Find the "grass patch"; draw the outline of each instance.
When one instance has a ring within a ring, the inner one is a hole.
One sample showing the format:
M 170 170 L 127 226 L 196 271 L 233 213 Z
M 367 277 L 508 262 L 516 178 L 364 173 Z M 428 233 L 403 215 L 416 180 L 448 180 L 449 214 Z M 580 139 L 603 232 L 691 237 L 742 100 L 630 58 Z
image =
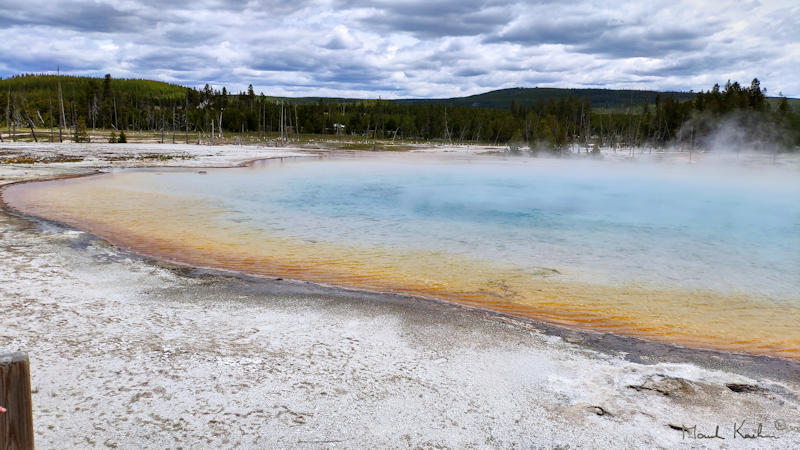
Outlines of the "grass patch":
M 40 159 L 31 157 L 14 157 L 10 158 L 0 158 L 0 164 L 31 164 L 39 162 L 43 162 Z
M 45 158 L 41 158 L 26 156 L 16 156 L 18 157 L 0 158 L 0 164 L 24 164 L 47 163 L 59 163 L 78 162 L 82 162 L 84 159 L 80 157 L 74 157 L 60 156 Z

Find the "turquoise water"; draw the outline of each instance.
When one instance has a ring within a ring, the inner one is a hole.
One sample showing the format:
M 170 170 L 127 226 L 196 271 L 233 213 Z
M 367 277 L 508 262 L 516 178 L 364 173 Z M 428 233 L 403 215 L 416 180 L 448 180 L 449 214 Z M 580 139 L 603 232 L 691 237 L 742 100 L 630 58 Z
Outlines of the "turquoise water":
M 95 233 L 126 249 L 187 264 L 364 289 L 419 295 L 564 324 L 710 348 L 800 358 L 800 178 L 797 171 L 766 165 L 667 164 L 518 158 L 448 154 L 362 154 L 351 156 L 273 160 L 238 169 L 179 169 L 124 170 L 99 176 L 10 187 L 3 198 L 24 212 L 61 221 Z
M 737 291 L 780 297 L 796 297 L 800 289 L 800 183 L 796 173 L 774 170 L 693 166 L 665 166 L 600 162 L 459 157 L 442 158 L 421 155 L 323 159 L 263 163 L 251 169 L 210 171 L 205 177 L 190 173 L 172 173 L 153 189 L 202 197 L 231 213 L 224 219 L 303 240 L 437 250 L 533 268 L 556 269 L 560 278 L 601 283 L 644 282 L 662 286 Z

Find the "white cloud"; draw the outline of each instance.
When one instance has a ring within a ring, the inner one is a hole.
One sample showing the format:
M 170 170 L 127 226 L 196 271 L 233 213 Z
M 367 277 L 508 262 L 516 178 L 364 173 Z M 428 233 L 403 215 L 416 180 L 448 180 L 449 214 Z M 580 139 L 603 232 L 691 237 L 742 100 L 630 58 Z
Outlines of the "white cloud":
M 450 0 L 446 1 L 323 0 L 281 1 L 276 0 L 190 1 L 122 0 L 72 1 L 10 0 L 0 10 L 0 42 L 4 42 L 0 74 L 51 71 L 59 64 L 70 73 L 154 78 L 196 86 L 205 84 L 226 85 L 232 91 L 244 90 L 249 83 L 267 94 L 378 97 L 450 97 L 515 86 L 541 86 L 700 90 L 733 78 L 747 84 L 756 75 L 770 91 L 800 97 L 800 80 L 795 75 L 796 61 L 800 60 L 800 5 L 781 1 L 743 3 L 732 0 L 708 3 L 690 1 L 645 3 L 626 1 L 610 5 L 587 1 L 569 4 L 555 1 Z

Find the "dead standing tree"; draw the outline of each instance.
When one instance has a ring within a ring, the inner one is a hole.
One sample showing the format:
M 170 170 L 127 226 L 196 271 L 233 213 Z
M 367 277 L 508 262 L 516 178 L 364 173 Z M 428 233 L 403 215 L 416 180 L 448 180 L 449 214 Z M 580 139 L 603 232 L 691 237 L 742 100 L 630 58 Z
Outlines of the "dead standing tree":
M 59 141 L 63 143 L 63 130 L 66 124 L 66 120 L 65 116 L 63 98 L 62 89 L 60 79 L 60 66 L 57 70 L 58 90 L 58 97 L 60 114 L 59 121 Z
M 20 99 L 21 101 L 22 111 L 21 113 L 23 117 L 22 118 L 27 122 L 29 127 L 31 131 L 31 134 L 34 140 L 34 142 L 38 142 L 37 136 L 36 136 L 34 128 L 35 125 L 28 111 L 27 105 L 24 96 Z
M 185 119 L 185 142 L 188 146 L 189 142 L 189 138 L 188 136 L 189 128 L 189 95 L 187 90 L 186 100 L 185 115 L 184 113 Z
M 297 105 L 295 102 L 294 106 L 295 118 L 294 129 L 296 138 L 299 142 L 300 137 L 299 135 L 300 129 L 299 122 L 299 118 L 297 110 Z
M 7 107 L 7 122 L 12 141 L 16 141 L 16 114 L 17 116 L 16 105 L 12 101 L 11 91 L 9 90 L 8 94 Z
M 452 144 L 450 130 L 449 128 L 447 116 L 447 108 L 445 105 L 444 110 L 444 138 L 448 144 Z
M 6 119 L 6 127 L 9 132 L 10 130 L 11 110 L 10 106 L 10 101 L 11 95 L 9 90 L 7 98 Z M 2 133 L 0 133 L 0 136 L 2 136 Z

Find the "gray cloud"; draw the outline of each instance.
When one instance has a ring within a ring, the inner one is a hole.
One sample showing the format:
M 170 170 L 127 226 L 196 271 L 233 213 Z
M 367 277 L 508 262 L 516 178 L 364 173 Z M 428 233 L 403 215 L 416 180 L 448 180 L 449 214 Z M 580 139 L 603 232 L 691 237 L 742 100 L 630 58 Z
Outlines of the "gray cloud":
M 589 42 L 599 38 L 610 28 L 616 27 L 601 18 L 586 17 L 566 18 L 557 18 L 553 20 L 541 17 L 536 17 L 529 21 L 519 21 L 508 28 L 492 36 L 487 37 L 486 42 L 509 42 L 529 45 L 548 44 L 579 44 Z
M 259 71 L 267 71 L 310 72 L 319 68 L 319 63 L 317 59 L 312 56 L 287 50 L 267 50 L 256 52 L 253 59 L 248 66 Z
M 731 78 L 745 82 L 757 75 L 771 91 L 800 97 L 800 82 L 794 73 L 800 54 L 800 8 L 794 1 L 744 2 L 725 0 L 706 5 L 686 0 L 654 0 L 648 4 L 627 0 L 608 5 L 586 0 L 576 2 L 505 0 L 303 0 L 288 2 L 281 0 L 126 0 L 5 0 L 0 8 L 0 39 L 3 55 L 0 59 L 0 75 L 54 70 L 57 65 L 75 74 L 154 78 L 196 86 L 208 83 L 238 91 L 252 83 L 258 91 L 278 95 L 308 95 L 408 97 L 426 96 L 447 97 L 515 86 L 546 86 L 700 90 Z
M 204 44 L 215 41 L 221 34 L 220 32 L 212 29 L 194 29 L 189 26 L 166 30 L 161 37 L 166 40 L 172 47 L 191 47 Z
M 454 75 L 458 77 L 473 77 L 487 74 L 490 72 L 486 69 L 474 68 L 464 68 L 455 70 Z
M 512 17 L 510 9 L 501 2 L 480 0 L 470 0 L 437 2 L 425 0 L 415 0 L 406 2 L 377 1 L 365 2 L 362 6 L 370 6 L 369 14 L 359 20 L 361 26 L 372 28 L 385 32 L 404 32 L 423 38 L 431 38 L 445 36 L 465 36 L 489 33 L 506 24 Z
M 632 57 L 662 57 L 674 53 L 683 53 L 702 50 L 707 44 L 708 36 L 701 31 L 692 31 L 680 29 L 663 30 L 641 29 L 616 29 L 602 32 L 596 39 L 588 40 L 574 46 L 575 50 L 583 53 L 596 54 L 619 58 Z
M 99 32 L 104 33 L 139 30 L 146 27 L 152 22 L 118 9 L 111 4 L 74 1 L 68 1 L 60 4 L 56 7 L 49 7 L 32 2 L 13 2 L 0 8 L 0 28 L 16 26 L 48 26 L 73 30 L 81 32 Z

